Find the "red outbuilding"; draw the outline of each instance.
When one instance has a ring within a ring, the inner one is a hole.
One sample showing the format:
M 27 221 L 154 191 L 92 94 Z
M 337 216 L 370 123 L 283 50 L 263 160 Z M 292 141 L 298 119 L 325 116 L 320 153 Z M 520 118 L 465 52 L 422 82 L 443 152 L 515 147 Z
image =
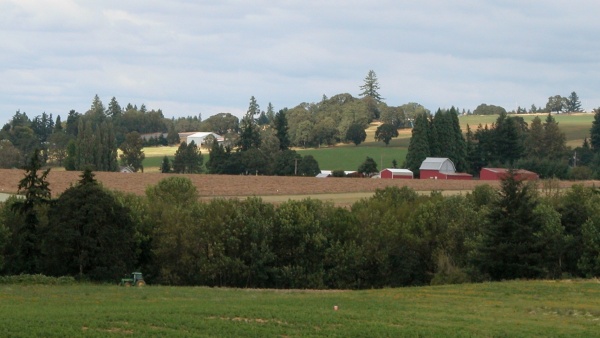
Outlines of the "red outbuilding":
M 480 172 L 480 180 L 500 180 L 507 176 L 509 172 L 509 169 L 503 168 L 482 168 Z M 515 178 L 518 180 L 539 180 L 539 175 L 533 172 L 521 169 L 513 170 L 515 174 Z
M 465 173 L 457 173 L 453 162 L 449 158 L 445 158 L 427 157 L 422 163 L 419 169 L 420 173 L 420 179 L 433 179 L 456 180 L 472 180 L 472 175 Z
M 387 169 L 383 169 L 380 173 L 380 178 L 385 179 L 413 179 L 414 176 L 412 171 L 405 169 L 389 168 L 385 168 Z

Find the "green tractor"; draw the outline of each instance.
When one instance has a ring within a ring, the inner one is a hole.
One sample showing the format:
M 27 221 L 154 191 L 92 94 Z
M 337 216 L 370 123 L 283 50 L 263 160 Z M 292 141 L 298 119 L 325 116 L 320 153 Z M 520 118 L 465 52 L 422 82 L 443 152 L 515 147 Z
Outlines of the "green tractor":
M 133 285 L 136 286 L 140 287 L 145 285 L 145 280 L 144 282 L 143 276 L 141 272 L 133 272 L 131 278 L 125 278 L 121 279 L 120 285 L 128 287 Z

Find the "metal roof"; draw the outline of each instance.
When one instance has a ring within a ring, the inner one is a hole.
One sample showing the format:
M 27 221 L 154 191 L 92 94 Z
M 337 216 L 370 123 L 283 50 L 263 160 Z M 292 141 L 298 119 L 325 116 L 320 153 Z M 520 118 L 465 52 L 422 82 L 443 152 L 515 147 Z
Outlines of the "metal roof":
M 387 169 L 383 169 L 382 172 L 385 170 L 392 172 L 390 173 L 405 174 L 413 174 L 413 172 L 408 169 L 390 168 L 385 168 Z
M 437 170 L 441 172 L 448 173 L 454 173 L 456 170 L 453 162 L 448 158 L 431 157 L 427 157 L 422 163 L 419 170 Z

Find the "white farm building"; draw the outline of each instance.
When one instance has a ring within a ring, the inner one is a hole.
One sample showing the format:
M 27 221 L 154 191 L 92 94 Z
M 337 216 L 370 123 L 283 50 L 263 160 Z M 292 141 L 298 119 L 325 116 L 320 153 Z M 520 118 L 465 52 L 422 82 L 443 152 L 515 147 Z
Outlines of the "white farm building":
M 210 132 L 197 132 L 187 136 L 186 141 L 187 144 L 189 144 L 193 141 L 196 145 L 206 147 L 210 147 L 210 143 L 207 143 L 208 140 L 213 138 L 216 139 L 219 144 L 222 144 L 224 140 L 224 137 L 214 133 Z M 208 137 L 211 136 L 213 137 Z

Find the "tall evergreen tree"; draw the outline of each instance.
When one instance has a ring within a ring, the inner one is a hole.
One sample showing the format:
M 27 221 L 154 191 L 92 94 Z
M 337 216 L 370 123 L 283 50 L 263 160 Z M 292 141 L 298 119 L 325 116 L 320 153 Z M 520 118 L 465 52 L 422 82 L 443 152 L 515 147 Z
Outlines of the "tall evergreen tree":
M 466 171 L 468 168 L 467 155 L 467 147 L 466 142 L 461 129 L 460 124 L 458 117 L 458 111 L 456 108 L 452 107 L 449 112 L 449 117 L 452 128 L 452 153 L 448 157 L 452 159 L 458 171 Z
M 223 174 L 228 159 L 228 155 L 222 145 L 220 145 L 215 139 L 211 145 L 209 160 L 207 161 L 206 166 L 210 174 Z
M 567 99 L 566 104 L 566 108 L 567 112 L 581 112 L 581 103 L 577 94 L 573 91 L 569 96 Z
M 283 109 L 276 113 L 273 121 L 276 131 L 276 135 L 279 140 L 279 150 L 287 150 L 290 145 L 287 116 L 286 115 L 287 109 Z
M 201 173 L 203 164 L 203 158 L 197 146 L 193 140 L 189 145 L 184 142 L 181 143 L 178 149 L 175 154 L 173 162 L 173 172 L 178 173 Z
M 544 128 L 541 121 L 540 117 L 536 116 L 531 123 L 529 131 L 526 137 L 524 145 L 525 147 L 525 153 L 528 157 L 541 158 L 543 155 L 545 150 L 544 147 Z
M 426 113 L 421 113 L 416 115 L 413 129 L 404 166 L 412 171 L 418 176 L 419 168 L 426 157 L 430 156 L 429 141 L 428 130 L 429 132 L 429 122 Z
M 165 155 L 161 163 L 161 173 L 170 173 L 171 171 L 171 166 L 169 158 Z
M 364 97 L 370 97 L 378 103 L 384 100 L 379 93 L 380 86 L 378 81 L 377 76 L 373 70 L 370 70 L 364 80 L 364 84 L 359 88 L 362 90 L 359 96 Z
M 239 151 L 246 151 L 252 148 L 256 148 L 260 147 L 260 133 L 257 125 L 254 118 L 255 115 L 260 114 L 260 110 L 259 106 L 256 101 L 253 95 L 250 100 L 249 107 L 246 114 L 242 120 L 240 126 L 241 132 L 240 137 L 238 141 Z
M 507 114 L 502 114 L 497 118 L 494 130 L 495 154 L 495 158 L 501 162 L 507 163 L 511 165 L 523 155 L 523 135 L 521 131 L 521 127 L 515 117 L 508 117 Z
M 8 272 L 16 274 L 26 273 L 33 274 L 40 272 L 42 255 L 41 248 L 42 239 L 41 226 L 41 215 L 44 211 L 44 207 L 50 204 L 51 193 L 47 179 L 50 169 L 46 169 L 40 176 L 38 173 L 42 166 L 42 161 L 39 149 L 36 149 L 30 158 L 27 164 L 24 168 L 26 172 L 25 177 L 19 182 L 18 191 L 25 194 L 25 199 L 15 202 L 12 206 L 13 210 L 23 216 L 23 223 L 19 224 L 10 224 L 12 236 L 10 240 L 9 253 L 6 258 L 7 262 Z
M 276 114 L 274 110 L 274 108 L 271 102 L 269 102 L 267 107 L 266 116 L 268 119 L 269 123 L 271 123 L 274 121 L 275 115 Z
M 543 125 L 544 130 L 543 145 L 545 156 L 550 159 L 558 160 L 565 157 L 567 151 L 566 142 L 566 137 L 564 133 L 560 131 L 557 123 L 552 115 L 548 114 L 545 121 Z
M 115 97 L 112 97 L 112 98 L 108 106 L 108 108 L 106 114 L 110 117 L 114 119 L 117 119 L 121 117 L 122 113 L 122 109 Z
M 594 110 L 594 119 L 592 123 L 592 126 L 590 130 L 590 142 L 592 150 L 596 153 L 600 153 L 600 107 L 595 109 Z
M 492 280 L 496 280 L 520 278 L 535 278 L 540 276 L 541 270 L 541 249 L 537 244 L 539 242 L 535 235 L 539 230 L 539 223 L 532 212 L 538 204 L 533 185 L 528 185 L 517 179 L 515 174 L 512 170 L 507 177 L 501 183 L 500 198 L 493 205 L 485 223 L 483 240 L 479 249 L 478 265 L 483 273 L 488 274 Z

